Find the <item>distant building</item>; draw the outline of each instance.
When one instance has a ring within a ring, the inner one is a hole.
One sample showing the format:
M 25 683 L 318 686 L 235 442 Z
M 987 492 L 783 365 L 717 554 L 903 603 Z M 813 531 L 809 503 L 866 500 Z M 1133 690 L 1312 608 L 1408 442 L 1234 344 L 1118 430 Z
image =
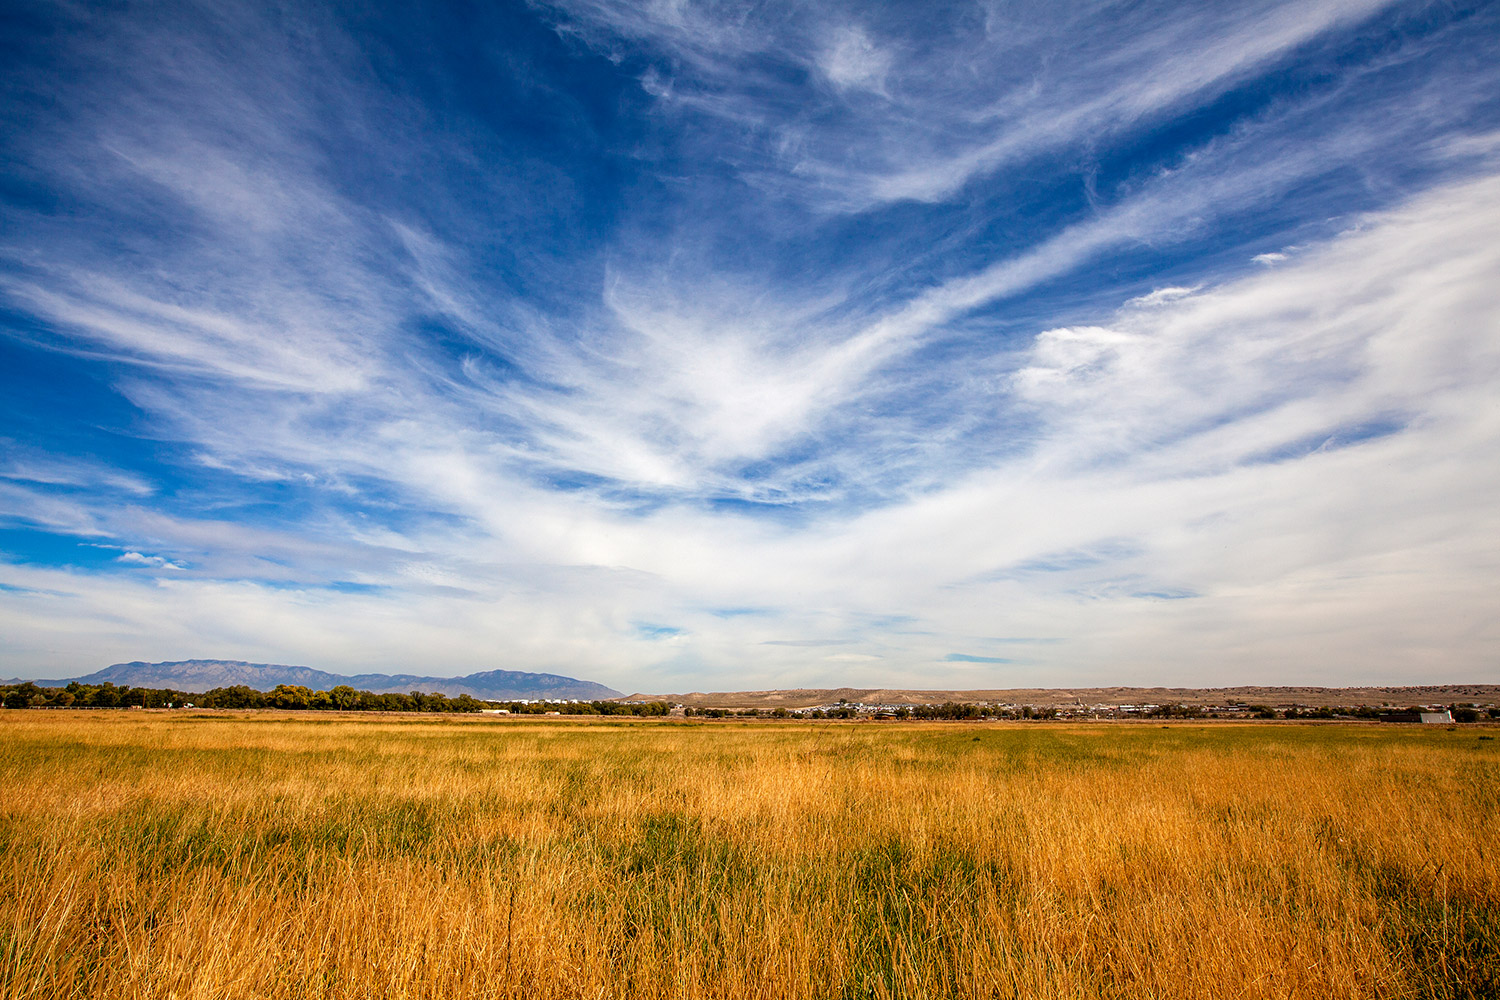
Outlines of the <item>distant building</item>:
M 1436 711 L 1423 710 L 1419 711 L 1399 711 L 1383 713 L 1380 717 L 1381 722 L 1404 723 L 1441 724 L 1453 723 L 1453 719 L 1450 711 L 1445 709 Z

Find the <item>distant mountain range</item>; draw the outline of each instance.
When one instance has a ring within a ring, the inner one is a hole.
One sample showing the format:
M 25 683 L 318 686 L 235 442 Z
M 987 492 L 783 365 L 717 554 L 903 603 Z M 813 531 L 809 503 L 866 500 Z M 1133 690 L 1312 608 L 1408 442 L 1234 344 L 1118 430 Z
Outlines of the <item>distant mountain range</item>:
M 492 700 L 524 699 L 587 700 L 618 698 L 621 693 L 594 682 L 554 674 L 493 670 L 457 677 L 438 677 L 403 674 L 391 675 L 374 673 L 349 676 L 335 674 L 303 666 L 198 659 L 152 663 L 140 661 L 118 663 L 85 676 L 35 682 L 44 686 L 63 686 L 72 681 L 95 685 L 107 682 L 123 686 L 202 692 L 216 688 L 243 685 L 266 692 L 281 684 L 305 686 L 314 690 L 328 690 L 339 685 L 377 693 L 439 692 L 452 698 L 465 693 L 477 698 Z

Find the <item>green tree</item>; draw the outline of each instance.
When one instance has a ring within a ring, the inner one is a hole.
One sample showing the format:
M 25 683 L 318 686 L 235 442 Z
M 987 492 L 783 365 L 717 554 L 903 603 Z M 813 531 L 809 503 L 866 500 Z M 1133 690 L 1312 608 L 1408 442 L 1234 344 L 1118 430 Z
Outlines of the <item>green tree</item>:
M 303 685 L 279 685 L 267 696 L 266 701 L 269 706 L 283 709 L 304 710 L 310 708 L 313 692 Z

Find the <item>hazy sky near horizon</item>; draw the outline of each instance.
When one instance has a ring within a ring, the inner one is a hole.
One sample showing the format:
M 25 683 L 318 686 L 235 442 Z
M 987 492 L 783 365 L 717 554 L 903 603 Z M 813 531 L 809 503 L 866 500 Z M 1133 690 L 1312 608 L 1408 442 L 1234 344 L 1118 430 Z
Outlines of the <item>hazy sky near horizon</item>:
M 0 14 L 0 676 L 80 674 L 116 661 L 215 657 L 444 675 L 494 668 L 555 671 L 643 691 L 840 685 L 960 686 L 1497 681 L 1500 667 L 1500 5 L 1369 0 L 896 4 L 572 0 L 503 4 L 43 3 Z

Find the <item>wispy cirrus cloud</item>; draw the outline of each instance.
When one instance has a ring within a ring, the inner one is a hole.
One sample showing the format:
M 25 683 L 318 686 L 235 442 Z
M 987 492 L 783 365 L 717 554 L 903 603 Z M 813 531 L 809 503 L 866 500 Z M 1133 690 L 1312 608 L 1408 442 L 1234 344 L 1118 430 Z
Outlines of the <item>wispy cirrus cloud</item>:
M 1131 304 L 1099 326 L 1043 332 L 1014 370 L 1016 393 L 1039 412 L 1045 446 L 930 495 L 811 533 L 669 506 L 642 517 L 554 499 L 429 493 L 429 499 L 466 507 L 472 523 L 510 526 L 486 537 L 463 525 L 420 538 L 424 558 L 463 583 L 472 604 L 500 615 L 480 635 L 544 610 L 573 656 L 618 655 L 619 635 L 686 637 L 678 653 L 688 661 L 757 663 L 772 675 L 833 677 L 806 652 L 833 644 L 878 660 L 892 679 L 948 655 L 943 637 L 1022 627 L 1074 637 L 1038 658 L 971 650 L 964 655 L 1010 660 L 1007 676 L 1039 682 L 1064 657 L 1077 678 L 1156 656 L 1157 669 L 1182 679 L 1207 654 L 1249 664 L 1308 636 L 1315 607 L 1318 636 L 1370 653 L 1402 629 L 1428 641 L 1477 612 L 1495 532 L 1483 513 L 1493 486 L 1468 459 L 1500 447 L 1481 414 L 1500 369 L 1487 329 L 1493 317 L 1485 287 L 1497 271 L 1493 181 L 1443 190 L 1301 256 L 1295 264 L 1146 308 Z M 1266 448 L 1394 411 L 1405 415 L 1394 432 L 1269 463 L 1256 459 Z M 295 591 L 258 590 L 265 615 L 301 615 L 331 637 L 352 603 Z M 452 625 L 439 597 L 419 598 L 404 611 L 382 596 L 351 599 L 365 613 L 429 636 L 418 614 Z M 868 633 L 859 621 L 896 607 L 916 617 L 933 636 Z M 990 567 L 1045 559 L 1054 565 L 1047 584 L 1007 576 L 976 584 Z M 11 568 L 10 585 L 78 593 L 55 573 Z M 585 591 L 542 565 L 572 561 L 595 566 Z M 772 614 L 725 619 L 697 610 L 704 602 L 775 609 Z M 365 580 L 401 586 L 394 558 L 366 570 Z M 1383 650 L 1382 663 L 1426 655 L 1421 641 Z M 1178 635 L 1178 666 L 1154 644 L 1158 633 Z M 1260 635 L 1263 622 L 1282 618 L 1307 625 Z M 789 623 L 836 638 L 785 639 Z M 1059 561 L 1050 554 L 1083 548 L 1099 556 Z M 249 593 L 205 582 L 203 595 Z M 658 648 L 618 669 L 660 660 Z M 1409 268 L 1413 247 L 1427 264 Z M 1098 548 L 1097 538 L 1133 540 Z
M 929 11 L 931 35 L 912 45 L 905 14 L 722 3 L 620 4 L 584 0 L 546 4 L 564 30 L 613 55 L 632 42 L 675 71 L 669 85 L 660 66 L 649 69 L 649 88 L 670 108 L 722 118 L 746 132 L 745 148 L 725 154 L 764 183 L 801 193 L 824 207 L 848 210 L 898 200 L 940 201 L 974 179 L 1006 166 L 1148 127 L 1168 113 L 1211 102 L 1253 70 L 1283 59 L 1329 32 L 1348 31 L 1392 5 L 1390 0 L 1327 0 L 1312 4 L 1244 3 L 1166 12 L 1162 7 L 1018 9 L 997 5 Z M 803 73 L 810 71 L 827 80 L 834 92 L 801 113 L 788 112 Z M 775 154 L 782 169 L 774 179 L 752 148 Z M 850 88 L 875 92 L 879 101 L 846 101 Z
M 0 479 L 53 486 L 116 491 L 135 497 L 148 496 L 155 491 L 154 485 L 141 477 L 96 460 L 54 455 L 14 440 L 0 439 L 5 456 L 0 462 Z
M 91 13 L 69 73 L 35 73 L 25 84 L 50 98 L 7 142 L 54 205 L 12 196 L 1 205 L 7 358 L 17 431 L 0 467 L 1 567 L 0 626 L 23 656 L 54 664 L 123 644 L 130 658 L 179 657 L 196 643 L 254 658 L 365 668 L 522 666 L 584 673 L 623 688 L 676 688 L 754 676 L 759 686 L 979 677 L 983 683 L 1192 678 L 1203 662 L 1259 677 L 1421 671 L 1438 648 L 1471 675 L 1495 645 L 1481 597 L 1495 570 L 1492 482 L 1497 173 L 1488 72 L 1455 70 L 1495 44 L 1460 18 L 1420 17 L 1409 5 L 1352 2 L 1212 8 L 938 12 L 927 19 L 825 9 L 557 4 L 544 19 L 505 26 L 507 58 L 479 57 L 421 13 L 377 38 L 330 20 L 290 13 L 303 47 L 286 45 L 288 25 L 249 7 L 166 15 Z M 1378 22 L 1389 43 L 1370 54 L 1355 28 Z M 215 43 L 228 27 L 249 41 L 238 55 Z M 80 538 L 123 555 L 77 557 Z M 65 407 L 31 385 L 65 386 Z M 9 89 L 8 123 L 29 107 Z

